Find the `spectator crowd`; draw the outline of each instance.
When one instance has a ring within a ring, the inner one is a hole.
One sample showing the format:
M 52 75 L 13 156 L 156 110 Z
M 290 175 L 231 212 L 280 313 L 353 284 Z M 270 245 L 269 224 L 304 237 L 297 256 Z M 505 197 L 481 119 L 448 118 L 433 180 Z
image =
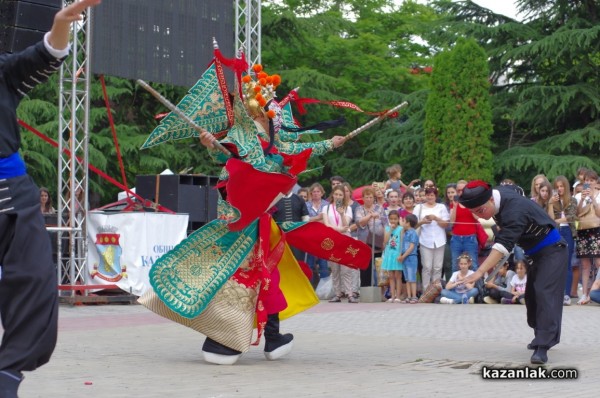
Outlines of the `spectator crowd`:
M 333 302 L 359 303 L 360 299 L 360 287 L 381 286 L 383 302 L 414 304 L 421 302 L 436 302 L 450 304 L 485 303 L 524 304 L 528 259 L 517 245 L 496 274 L 475 284 L 467 284 L 460 282 L 476 270 L 489 251 L 496 228 L 493 220 L 482 220 L 457 202 L 467 182 L 462 180 L 447 185 L 440 191 L 433 179 L 410 181 L 407 185 L 402 179 L 401 165 L 392 165 L 386 170 L 388 180 L 353 189 L 343 176 L 330 177 L 331 191 L 328 196 L 320 183 L 300 188 L 293 195 L 306 204 L 294 219 L 319 222 L 371 245 L 374 255 L 368 270 L 354 270 L 333 262 L 296 252 L 298 260 L 305 261 L 313 271 L 312 283 L 321 297 Z M 600 303 L 600 274 L 596 271 L 600 266 L 600 182 L 596 171 L 580 167 L 572 185 L 566 176 L 559 176 L 550 181 L 543 173 L 533 177 L 528 197 L 546 211 L 555 222 L 558 230 L 568 244 L 569 260 L 565 267 L 567 274 L 563 305 L 570 305 L 572 300 L 581 305 L 589 304 L 590 300 Z M 511 186 L 524 197 L 527 193 L 508 178 L 499 184 Z

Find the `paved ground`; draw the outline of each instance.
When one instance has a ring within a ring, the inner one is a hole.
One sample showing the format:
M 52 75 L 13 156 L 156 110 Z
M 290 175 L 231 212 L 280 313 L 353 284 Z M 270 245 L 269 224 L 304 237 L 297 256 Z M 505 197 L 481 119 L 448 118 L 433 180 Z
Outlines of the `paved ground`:
M 323 302 L 310 310 L 282 323 L 282 331 L 295 333 L 295 348 L 290 355 L 278 361 L 265 361 L 261 347 L 254 347 L 233 366 L 217 366 L 204 363 L 199 352 L 204 337 L 186 328 L 162 319 L 138 305 L 61 306 L 59 342 L 51 363 L 28 375 L 20 388 L 20 398 L 85 397 L 307 397 L 439 397 L 454 396 L 479 398 L 492 395 L 589 397 L 597 394 L 600 362 L 597 350 L 600 308 L 594 305 L 566 307 L 564 312 L 562 343 L 550 351 L 548 369 L 575 368 L 580 372 L 578 380 L 516 380 L 488 381 L 481 378 L 481 367 L 487 365 L 517 367 L 529 365 L 530 352 L 524 348 L 533 336 L 526 324 L 524 305 L 460 305 L 363 303 L 357 304 Z

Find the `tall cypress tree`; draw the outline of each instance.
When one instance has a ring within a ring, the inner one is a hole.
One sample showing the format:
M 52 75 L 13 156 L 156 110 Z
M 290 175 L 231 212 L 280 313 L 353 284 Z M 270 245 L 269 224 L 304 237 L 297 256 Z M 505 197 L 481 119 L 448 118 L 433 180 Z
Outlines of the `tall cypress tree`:
M 429 38 L 437 45 L 446 45 L 463 36 L 475 38 L 486 50 L 491 67 L 494 133 L 495 170 L 496 178 L 509 177 L 526 186 L 534 175 L 543 172 L 551 179 L 560 174 L 572 178 L 577 168 L 583 166 L 600 170 L 600 41 L 600 2 L 563 0 L 516 0 L 520 14 L 525 17 L 523 21 L 518 21 L 496 14 L 468 0 L 458 2 L 442 0 L 435 3 L 447 15 L 446 22 L 431 29 L 436 33 Z
M 489 98 L 488 66 L 485 51 L 473 40 L 460 39 L 451 51 L 438 54 L 434 61 L 434 69 L 431 81 L 431 89 L 426 108 L 423 175 L 437 180 L 440 186 L 462 179 L 481 179 L 491 181 L 493 176 L 492 167 L 491 136 L 493 132 L 491 108 Z

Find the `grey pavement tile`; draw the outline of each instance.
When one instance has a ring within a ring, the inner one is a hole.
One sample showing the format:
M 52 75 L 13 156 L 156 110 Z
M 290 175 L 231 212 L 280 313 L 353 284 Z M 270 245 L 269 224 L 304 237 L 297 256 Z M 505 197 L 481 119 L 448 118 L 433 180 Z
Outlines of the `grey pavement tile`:
M 50 363 L 27 375 L 20 390 L 21 398 L 120 397 L 286 397 L 435 397 L 459 396 L 463 398 L 487 396 L 514 391 L 524 394 L 579 397 L 595 395 L 600 364 L 596 358 L 598 306 L 564 308 L 562 343 L 550 351 L 548 368 L 576 368 L 579 372 L 579 380 L 482 380 L 481 366 L 510 367 L 528 366 L 531 353 L 524 348 L 533 336 L 526 324 L 524 306 L 481 305 L 449 306 L 430 304 L 408 305 L 380 303 L 362 303 L 357 305 L 322 303 L 310 310 L 282 322 L 282 331 L 295 333 L 294 351 L 279 361 L 265 361 L 261 345 L 250 349 L 234 366 L 217 366 L 204 363 L 201 357 L 202 335 L 156 316 L 139 305 L 61 306 L 58 346 Z

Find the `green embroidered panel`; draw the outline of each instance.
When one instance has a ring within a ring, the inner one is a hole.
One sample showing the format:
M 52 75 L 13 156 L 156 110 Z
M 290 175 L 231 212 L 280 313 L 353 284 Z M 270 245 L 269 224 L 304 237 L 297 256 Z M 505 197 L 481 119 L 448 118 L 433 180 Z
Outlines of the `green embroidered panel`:
M 186 318 L 193 318 L 199 315 L 206 307 L 214 296 L 245 260 L 251 255 L 258 236 L 258 221 L 254 222 L 242 231 L 232 232 L 228 230 L 226 220 L 214 220 L 196 231 L 165 255 L 159 258 L 150 271 L 150 282 L 157 296 L 174 312 Z
M 226 104 L 227 99 L 223 97 L 223 77 L 218 73 L 217 64 L 213 62 L 210 67 L 206 70 L 196 84 L 190 89 L 177 106 L 197 124 L 213 134 L 224 132 L 229 128 L 229 123 Z M 198 132 L 190 126 L 177 115 L 172 112 L 165 117 L 149 136 L 141 149 L 148 148 L 168 141 L 200 136 Z

